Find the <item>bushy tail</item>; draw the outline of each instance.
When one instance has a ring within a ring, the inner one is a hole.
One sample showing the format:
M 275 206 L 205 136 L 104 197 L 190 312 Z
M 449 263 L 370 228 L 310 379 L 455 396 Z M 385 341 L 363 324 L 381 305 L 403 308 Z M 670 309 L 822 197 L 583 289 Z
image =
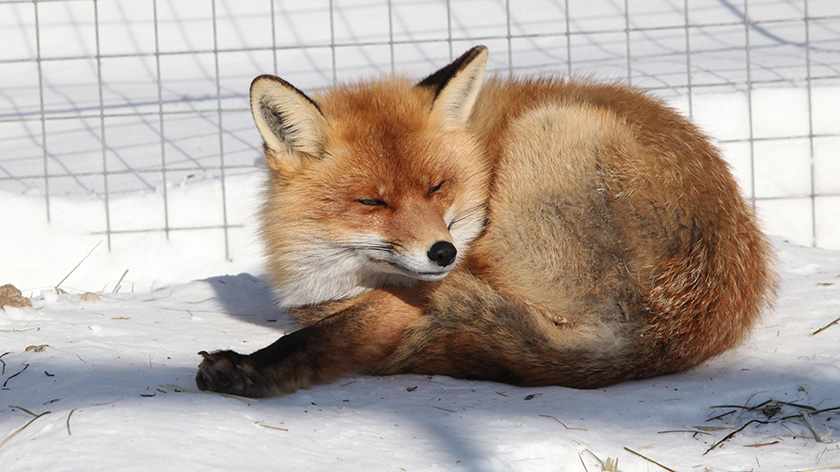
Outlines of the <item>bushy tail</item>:
M 652 360 L 660 373 L 679 371 L 696 365 L 708 358 L 718 354 L 740 342 L 757 320 L 761 311 L 769 304 L 776 289 L 776 283 L 770 244 L 751 220 L 740 223 L 740 228 L 723 237 L 718 233 L 713 232 L 696 241 L 685 254 L 679 255 L 663 266 L 645 300 L 647 319 L 641 335 L 650 342 Z

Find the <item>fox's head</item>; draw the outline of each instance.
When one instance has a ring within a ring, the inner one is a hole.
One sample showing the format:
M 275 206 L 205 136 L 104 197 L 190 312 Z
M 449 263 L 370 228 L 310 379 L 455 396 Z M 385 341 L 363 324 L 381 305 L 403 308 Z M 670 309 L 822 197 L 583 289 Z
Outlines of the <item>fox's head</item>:
M 488 50 L 480 45 L 418 83 L 392 78 L 341 86 L 310 97 L 278 77 L 265 75 L 256 78 L 251 85 L 251 107 L 256 124 L 262 136 L 269 173 L 266 201 L 262 213 L 262 233 L 266 243 L 268 271 L 281 306 L 299 306 L 354 296 L 372 288 L 443 279 L 455 266 L 484 226 L 489 170 L 484 153 L 465 128 L 482 85 Z

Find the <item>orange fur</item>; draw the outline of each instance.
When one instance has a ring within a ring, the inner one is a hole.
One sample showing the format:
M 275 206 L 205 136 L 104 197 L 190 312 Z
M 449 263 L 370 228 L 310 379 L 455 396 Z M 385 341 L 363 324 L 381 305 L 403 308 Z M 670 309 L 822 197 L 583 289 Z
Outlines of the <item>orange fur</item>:
M 227 351 L 205 355 L 197 381 L 201 388 L 251 395 L 275 395 L 353 372 L 439 374 L 531 385 L 559 385 L 588 388 L 687 369 L 739 343 L 772 297 L 775 282 L 769 246 L 723 160 L 704 134 L 674 111 L 644 93 L 619 85 L 555 79 L 509 80 L 493 78 L 481 88 L 487 51 L 479 46 L 416 85 L 406 79 L 390 78 L 337 87 L 309 98 L 280 79 L 262 76 L 252 85 L 252 109 L 264 138 L 270 171 L 262 217 L 268 272 L 280 303 L 306 327 L 247 357 Z

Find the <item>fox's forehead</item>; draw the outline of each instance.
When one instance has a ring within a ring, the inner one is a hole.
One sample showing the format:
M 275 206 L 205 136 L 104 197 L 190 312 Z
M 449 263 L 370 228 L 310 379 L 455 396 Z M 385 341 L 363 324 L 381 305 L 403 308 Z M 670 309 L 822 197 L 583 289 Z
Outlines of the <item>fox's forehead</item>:
M 433 174 L 445 171 L 447 156 L 442 152 L 445 148 L 438 133 L 430 126 L 429 119 L 432 97 L 430 91 L 414 85 L 408 80 L 393 79 L 338 87 L 316 97 L 317 102 L 329 123 L 329 134 L 327 138 L 327 151 L 341 155 L 343 159 L 351 159 L 361 175 L 390 174 L 389 180 L 398 175 L 423 176 L 427 179 L 434 179 Z
M 328 151 L 332 155 L 323 162 L 323 169 L 335 188 L 341 188 L 362 198 L 381 198 L 389 200 L 400 194 L 424 194 L 443 180 L 453 183 L 457 181 L 457 158 L 446 152 L 446 146 L 435 141 L 434 137 L 422 133 L 411 136 L 383 136 L 382 133 L 374 132 L 369 134 L 342 141 Z
M 332 168 L 330 174 L 347 186 L 358 190 L 362 188 L 372 196 L 383 196 L 413 188 L 424 192 L 443 180 L 454 180 L 456 167 L 451 157 L 440 152 L 439 148 L 433 143 L 416 138 L 407 143 L 399 143 L 376 136 L 368 136 L 367 139 L 359 139 L 336 150 L 335 159 L 328 159 L 327 165 Z
M 406 79 L 396 78 L 370 81 L 336 87 L 318 95 L 315 99 L 324 114 L 333 126 L 333 132 L 347 136 L 388 132 L 406 132 L 417 131 L 427 124 L 432 98 L 431 92 L 425 88 L 416 86 Z

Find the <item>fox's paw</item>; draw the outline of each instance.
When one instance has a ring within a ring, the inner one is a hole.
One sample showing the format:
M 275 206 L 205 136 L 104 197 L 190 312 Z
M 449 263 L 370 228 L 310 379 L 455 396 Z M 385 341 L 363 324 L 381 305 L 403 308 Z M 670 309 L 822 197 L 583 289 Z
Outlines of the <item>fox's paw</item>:
M 248 357 L 229 350 L 227 351 L 216 351 L 210 354 L 205 351 L 198 352 L 203 358 L 196 376 L 197 387 L 201 390 L 255 398 L 269 396 L 269 390 L 264 378 L 248 361 Z

